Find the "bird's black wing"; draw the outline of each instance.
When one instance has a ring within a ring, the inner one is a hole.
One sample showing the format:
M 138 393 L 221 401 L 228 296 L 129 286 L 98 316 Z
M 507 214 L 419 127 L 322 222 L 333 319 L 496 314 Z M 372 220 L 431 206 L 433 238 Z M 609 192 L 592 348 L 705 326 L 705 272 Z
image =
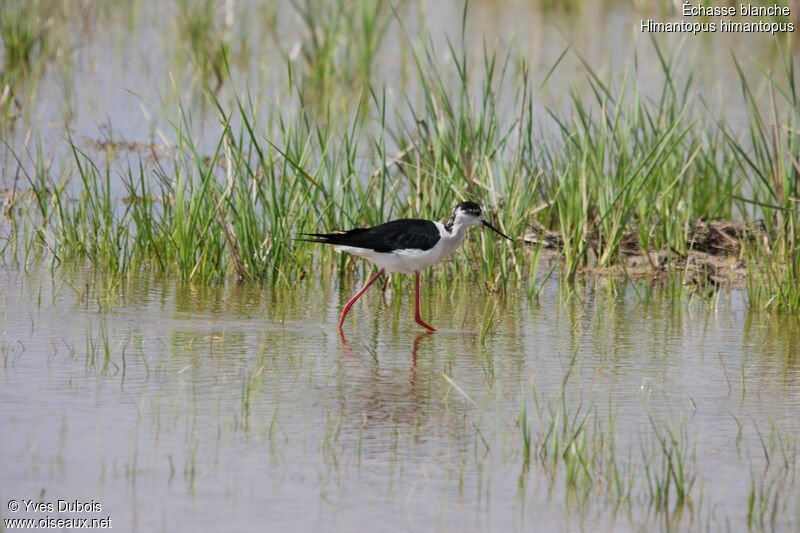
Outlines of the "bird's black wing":
M 402 249 L 417 249 L 425 251 L 434 247 L 441 237 L 438 229 L 434 223 L 428 220 L 412 219 L 398 219 L 370 228 L 356 228 L 345 232 L 325 234 L 302 234 L 316 238 L 310 239 L 298 239 L 296 240 L 371 249 L 382 254 Z

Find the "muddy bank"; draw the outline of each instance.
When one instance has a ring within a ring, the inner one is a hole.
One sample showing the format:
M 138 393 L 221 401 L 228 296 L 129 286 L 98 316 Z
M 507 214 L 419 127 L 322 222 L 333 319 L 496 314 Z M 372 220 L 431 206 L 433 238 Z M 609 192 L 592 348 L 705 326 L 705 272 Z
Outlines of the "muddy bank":
M 616 264 L 611 266 L 598 266 L 597 259 L 603 253 L 604 243 L 597 239 L 592 239 L 589 244 L 586 264 L 580 271 L 594 277 L 619 276 L 637 279 L 648 279 L 655 283 L 665 283 L 677 277 L 706 290 L 713 290 L 724 287 L 741 288 L 746 284 L 748 263 L 745 256 L 745 249 L 756 245 L 769 246 L 768 234 L 762 221 L 751 222 L 699 219 L 687 224 L 686 233 L 686 251 L 674 250 L 646 250 L 641 244 L 636 233 L 629 232 L 620 243 Z M 564 241 L 561 234 L 547 229 L 534 222 L 533 230 L 524 236 L 525 243 L 543 245 L 545 259 L 558 260 L 562 252 Z

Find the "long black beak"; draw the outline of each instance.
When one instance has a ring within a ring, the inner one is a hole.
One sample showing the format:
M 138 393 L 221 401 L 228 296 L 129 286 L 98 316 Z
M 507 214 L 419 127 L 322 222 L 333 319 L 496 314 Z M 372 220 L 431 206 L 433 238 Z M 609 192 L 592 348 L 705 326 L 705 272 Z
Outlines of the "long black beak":
M 490 224 L 484 220 L 480 222 L 485 226 L 492 230 L 503 237 L 509 240 L 514 240 L 509 237 L 498 230 Z

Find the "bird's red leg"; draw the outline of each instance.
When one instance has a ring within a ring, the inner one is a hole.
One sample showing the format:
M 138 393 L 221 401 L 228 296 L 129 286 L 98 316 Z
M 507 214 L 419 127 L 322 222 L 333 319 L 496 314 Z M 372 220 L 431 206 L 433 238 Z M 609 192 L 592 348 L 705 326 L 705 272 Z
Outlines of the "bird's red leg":
M 344 321 L 347 314 L 352 306 L 369 288 L 384 272 L 385 269 L 381 269 L 374 277 L 370 279 L 366 285 L 356 293 L 356 295 L 351 298 L 344 307 L 340 320 L 338 324 L 338 328 L 341 332 Z
M 424 322 L 421 317 L 420 312 L 419 282 L 419 271 L 415 271 L 415 320 L 419 325 L 434 333 L 436 329 Z

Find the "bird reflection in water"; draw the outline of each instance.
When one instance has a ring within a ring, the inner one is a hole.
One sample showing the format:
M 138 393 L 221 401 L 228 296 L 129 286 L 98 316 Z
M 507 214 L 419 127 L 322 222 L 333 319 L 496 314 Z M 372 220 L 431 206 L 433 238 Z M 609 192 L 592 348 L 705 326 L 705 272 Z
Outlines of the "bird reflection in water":
M 431 331 L 427 331 L 420 334 L 414 339 L 412 347 L 412 369 L 416 368 L 419 347 L 423 339 L 429 337 L 434 333 Z M 340 342 L 343 355 L 350 357 L 357 357 L 358 355 L 353 348 L 351 344 L 347 342 L 346 338 L 343 331 L 339 329 Z

